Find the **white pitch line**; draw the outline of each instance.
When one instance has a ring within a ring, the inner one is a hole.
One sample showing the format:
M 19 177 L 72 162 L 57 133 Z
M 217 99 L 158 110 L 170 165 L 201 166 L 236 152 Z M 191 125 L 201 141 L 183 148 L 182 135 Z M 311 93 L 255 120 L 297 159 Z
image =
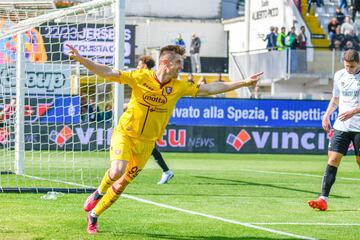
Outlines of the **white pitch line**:
M 155 202 L 137 197 L 126 194 L 122 194 L 121 196 L 125 198 L 145 203 L 165 208 L 190 214 L 204 217 L 221 221 L 234 224 L 243 226 L 249 228 L 255 229 L 280 235 L 283 235 L 291 237 L 298 239 L 313 240 L 318 240 L 315 238 L 304 236 L 293 234 L 288 232 L 280 231 L 274 229 L 263 227 L 253 225 L 253 224 L 241 222 L 233 220 L 215 216 L 198 212 L 193 211 L 176 207 L 169 205 Z M 21 176 L 32 178 L 39 180 L 47 180 L 45 181 L 64 183 L 70 185 L 79 186 L 87 188 L 94 188 L 96 187 L 91 186 L 73 183 L 65 181 L 57 180 L 52 180 L 40 177 L 35 177 L 27 175 L 23 175 Z
M 275 174 L 284 175 L 302 176 L 307 177 L 314 177 L 321 178 L 324 176 L 320 175 L 311 174 L 295 173 L 286 172 L 268 171 L 262 170 L 244 169 L 239 169 L 238 171 L 252 172 L 261 173 Z M 356 181 L 360 181 L 360 178 L 356 178 L 340 177 L 336 177 L 337 181 L 339 179 L 343 180 Z
M 250 223 L 246 223 L 228 219 L 211 215 L 193 211 L 176 207 L 171 206 L 166 204 L 159 203 L 129 195 L 125 194 L 121 195 L 126 198 L 153 205 L 169 209 L 186 213 L 190 214 L 204 217 L 221 221 L 238 225 L 263 231 L 274 233 L 279 235 L 283 235 L 293 237 L 299 239 L 315 240 L 315 238 L 298 235 L 282 231 L 274 230 L 274 229 L 257 226 L 254 225 Z
M 290 222 L 272 222 L 274 223 L 268 222 L 269 223 L 263 222 L 252 222 L 248 224 L 259 225 L 309 225 L 326 226 L 360 226 L 360 223 L 312 223 Z

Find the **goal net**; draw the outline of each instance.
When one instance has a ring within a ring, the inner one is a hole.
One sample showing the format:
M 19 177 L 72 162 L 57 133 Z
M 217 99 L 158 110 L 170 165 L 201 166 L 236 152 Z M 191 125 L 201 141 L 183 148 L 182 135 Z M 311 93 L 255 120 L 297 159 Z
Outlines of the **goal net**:
M 114 65 L 115 57 L 115 0 L 96 0 L 64 9 L 56 10 L 33 17 L 20 19 L 16 16 L 29 16 L 22 10 L 0 11 L 0 48 L 5 50 L 0 53 L 0 192 L 22 192 L 26 191 L 37 192 L 55 191 L 74 192 L 83 192 L 97 186 L 109 164 L 108 150 L 112 131 L 113 117 L 113 86 L 90 72 L 69 58 L 67 44 L 74 46 L 82 55 L 99 63 Z M 128 30 L 130 40 L 133 33 Z

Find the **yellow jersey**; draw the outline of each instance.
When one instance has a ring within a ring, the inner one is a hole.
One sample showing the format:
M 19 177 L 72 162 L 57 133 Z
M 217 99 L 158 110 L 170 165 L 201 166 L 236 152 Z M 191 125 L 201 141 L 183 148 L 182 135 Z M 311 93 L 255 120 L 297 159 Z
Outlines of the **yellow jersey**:
M 154 71 L 145 69 L 140 69 L 130 72 L 120 72 L 120 76 L 117 82 L 124 84 L 128 84 L 132 89 L 132 93 L 128 107 L 121 117 L 115 131 L 119 131 L 131 137 L 141 139 L 148 141 L 155 141 L 161 138 L 168 123 L 178 100 L 184 96 L 196 96 L 198 91 L 198 87 L 196 84 L 174 79 L 163 85 L 157 80 Z

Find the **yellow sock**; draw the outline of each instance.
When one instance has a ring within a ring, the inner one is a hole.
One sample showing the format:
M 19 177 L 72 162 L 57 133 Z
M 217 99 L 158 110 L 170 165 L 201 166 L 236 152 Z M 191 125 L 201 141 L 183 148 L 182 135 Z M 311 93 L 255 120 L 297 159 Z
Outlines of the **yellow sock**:
M 98 189 L 100 194 L 105 194 L 109 188 L 118 178 L 116 179 L 110 179 L 109 175 L 109 171 L 111 170 L 107 170 L 102 180 Z
M 120 197 L 121 193 L 121 192 L 119 193 L 115 192 L 112 187 L 108 189 L 106 193 L 98 203 L 94 209 L 93 210 L 94 213 L 98 216 L 99 216 L 108 208 L 114 203 L 115 203 L 118 198 Z

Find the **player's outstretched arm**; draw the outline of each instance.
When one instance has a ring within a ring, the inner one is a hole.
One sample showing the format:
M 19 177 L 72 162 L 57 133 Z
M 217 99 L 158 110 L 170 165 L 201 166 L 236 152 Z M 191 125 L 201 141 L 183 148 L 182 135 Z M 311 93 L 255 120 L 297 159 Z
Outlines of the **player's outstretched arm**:
M 215 82 L 207 84 L 203 84 L 199 86 L 199 90 L 197 96 L 204 96 L 217 94 L 222 93 L 236 89 L 243 87 L 246 87 L 255 86 L 261 77 L 263 73 L 262 71 L 261 73 L 257 73 L 250 76 L 246 79 L 242 81 L 226 82 Z
M 120 72 L 105 65 L 101 64 L 99 64 L 84 57 L 79 54 L 77 50 L 72 46 L 68 44 L 66 46 L 70 48 L 69 55 L 70 58 L 78 62 L 84 66 L 92 72 L 108 81 L 117 81 L 117 80 L 120 76 Z

